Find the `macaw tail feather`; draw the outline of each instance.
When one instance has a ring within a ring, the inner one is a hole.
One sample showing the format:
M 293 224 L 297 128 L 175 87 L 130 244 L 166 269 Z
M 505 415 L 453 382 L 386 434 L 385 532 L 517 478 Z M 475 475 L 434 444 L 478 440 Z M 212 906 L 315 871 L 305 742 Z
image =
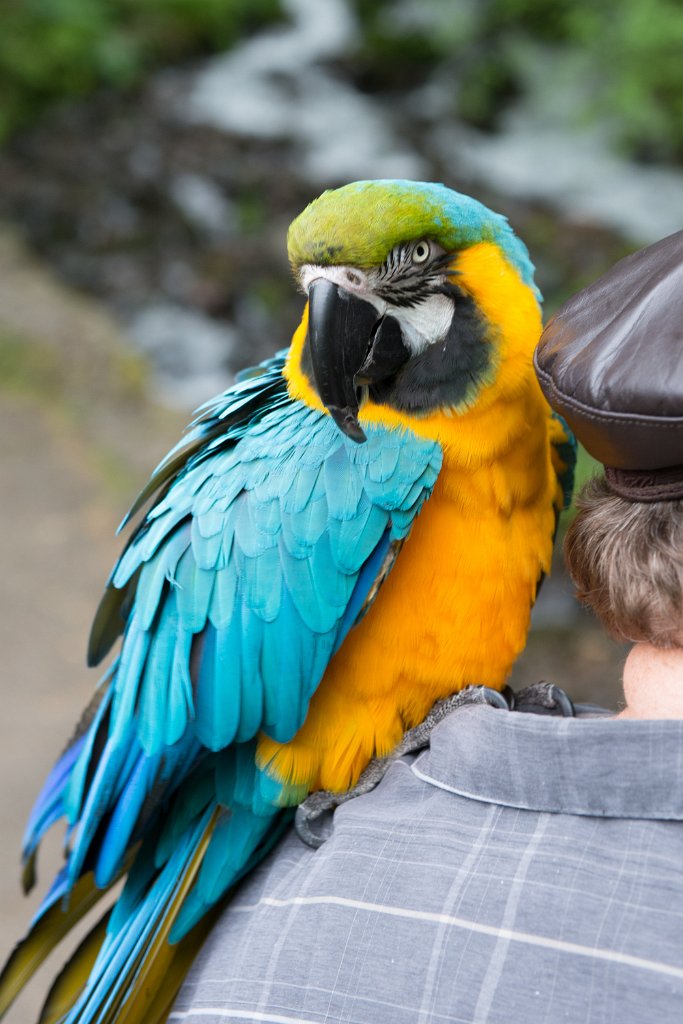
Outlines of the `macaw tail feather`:
M 178 988 L 182 975 L 174 982 L 173 964 L 181 949 L 168 947 L 168 936 L 180 908 L 195 882 L 216 825 L 227 812 L 219 808 L 209 808 L 195 820 L 160 871 L 154 876 L 152 847 L 139 852 L 135 867 L 139 870 L 141 856 L 153 876 L 153 881 L 122 926 L 116 928 L 113 914 L 101 943 L 97 946 L 98 933 L 79 947 L 48 999 L 44 1013 L 45 1022 L 60 1021 L 64 1024 L 83 1024 L 96 1021 L 100 1024 L 131 1024 L 145 1021 L 159 989 Z
M 45 959 L 62 939 L 104 895 L 105 891 L 95 885 L 93 874 L 89 873 L 80 878 L 71 890 L 67 907 L 60 898 L 55 898 L 47 909 L 42 909 L 25 938 L 17 944 L 0 975 L 0 1017 L 2 1016 Z
M 126 886 L 112 912 L 88 935 L 58 977 L 46 1002 L 38 1024 L 163 1024 L 191 964 L 224 904 L 224 899 L 238 879 L 255 865 L 272 847 L 292 819 L 289 809 L 264 817 L 219 807 L 213 802 L 196 816 L 182 835 L 175 838 L 172 851 L 158 841 L 148 842 L 139 849 Z M 231 843 L 226 843 L 226 829 L 242 836 L 240 857 L 235 858 Z
M 155 973 L 158 983 L 150 1001 L 144 1004 L 140 1001 L 130 1000 L 126 1012 L 126 1016 L 118 1018 L 121 1024 L 165 1024 L 183 982 L 196 956 L 219 915 L 222 907 L 215 907 L 193 930 L 188 936 L 175 945 L 165 944 L 160 951 Z
M 185 939 L 173 946 L 166 942 L 159 943 L 153 968 L 144 975 L 147 980 L 144 999 L 134 991 L 118 1012 L 115 1019 L 122 1024 L 162 1024 L 167 1019 L 180 987 L 192 963 L 221 910 L 218 906 Z M 84 939 L 53 983 L 42 1009 L 38 1024 L 60 1024 L 72 1010 L 84 989 L 106 939 L 110 914 L 107 913 Z
M 82 991 L 106 937 L 106 930 L 110 914 L 109 910 L 97 923 L 81 942 L 77 949 L 58 975 L 51 987 L 42 1009 L 38 1024 L 58 1024 L 69 1011 Z

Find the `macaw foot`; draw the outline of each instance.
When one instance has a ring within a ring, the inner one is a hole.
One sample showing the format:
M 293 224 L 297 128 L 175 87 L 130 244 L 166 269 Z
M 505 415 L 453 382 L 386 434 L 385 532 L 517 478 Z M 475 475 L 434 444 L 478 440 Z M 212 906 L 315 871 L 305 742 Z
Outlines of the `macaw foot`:
M 561 714 L 566 717 L 574 715 L 573 703 L 562 689 L 551 683 L 541 682 L 528 687 L 516 695 L 509 686 L 500 691 L 484 686 L 468 687 L 445 699 L 436 702 L 425 719 L 418 725 L 406 733 L 401 741 L 389 755 L 371 761 L 361 775 L 356 785 L 346 792 L 339 793 L 323 790 L 311 794 L 296 810 L 295 827 L 301 840 L 312 848 L 319 848 L 331 834 L 330 814 L 337 807 L 349 800 L 372 791 L 383 778 L 391 764 L 399 758 L 427 747 L 432 729 L 448 715 L 463 705 L 487 703 L 498 708 L 545 714 Z
M 526 712 L 567 717 L 575 717 L 575 710 L 573 702 L 567 693 L 560 687 L 555 684 L 544 681 L 540 681 L 527 687 L 516 695 L 513 706 L 515 710 Z

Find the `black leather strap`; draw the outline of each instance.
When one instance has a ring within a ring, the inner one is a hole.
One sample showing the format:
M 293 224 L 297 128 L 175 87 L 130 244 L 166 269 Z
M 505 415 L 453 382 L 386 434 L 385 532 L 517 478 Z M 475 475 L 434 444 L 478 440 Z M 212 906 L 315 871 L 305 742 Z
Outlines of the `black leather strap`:
M 626 470 L 605 466 L 605 476 L 610 489 L 618 495 L 631 501 L 648 503 L 660 501 L 669 501 L 683 498 L 683 465 L 656 470 Z

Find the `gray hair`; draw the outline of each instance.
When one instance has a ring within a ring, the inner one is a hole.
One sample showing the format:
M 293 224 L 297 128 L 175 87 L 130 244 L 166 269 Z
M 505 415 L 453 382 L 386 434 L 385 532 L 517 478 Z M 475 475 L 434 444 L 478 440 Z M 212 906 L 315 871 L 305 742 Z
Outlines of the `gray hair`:
M 578 512 L 566 535 L 564 550 L 568 570 L 577 588 L 579 599 L 591 608 L 608 631 L 618 640 L 649 643 L 660 648 L 683 647 L 683 499 L 646 503 L 630 501 L 615 494 L 602 476 L 592 480 L 585 486 L 577 500 Z

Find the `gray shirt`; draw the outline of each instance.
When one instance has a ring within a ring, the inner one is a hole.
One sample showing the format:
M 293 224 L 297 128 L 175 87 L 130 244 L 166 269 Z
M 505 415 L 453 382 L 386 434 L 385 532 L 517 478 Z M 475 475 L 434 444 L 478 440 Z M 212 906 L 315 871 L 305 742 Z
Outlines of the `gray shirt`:
M 336 810 L 332 835 L 318 851 L 308 848 L 293 831 L 240 888 L 208 940 L 178 998 L 169 1021 L 378 1024 L 559 1024 L 681 1024 L 683 1007 L 683 721 L 612 721 L 602 717 L 560 719 L 469 705 L 453 713 L 434 729 L 429 750 L 396 762 L 376 790 Z

